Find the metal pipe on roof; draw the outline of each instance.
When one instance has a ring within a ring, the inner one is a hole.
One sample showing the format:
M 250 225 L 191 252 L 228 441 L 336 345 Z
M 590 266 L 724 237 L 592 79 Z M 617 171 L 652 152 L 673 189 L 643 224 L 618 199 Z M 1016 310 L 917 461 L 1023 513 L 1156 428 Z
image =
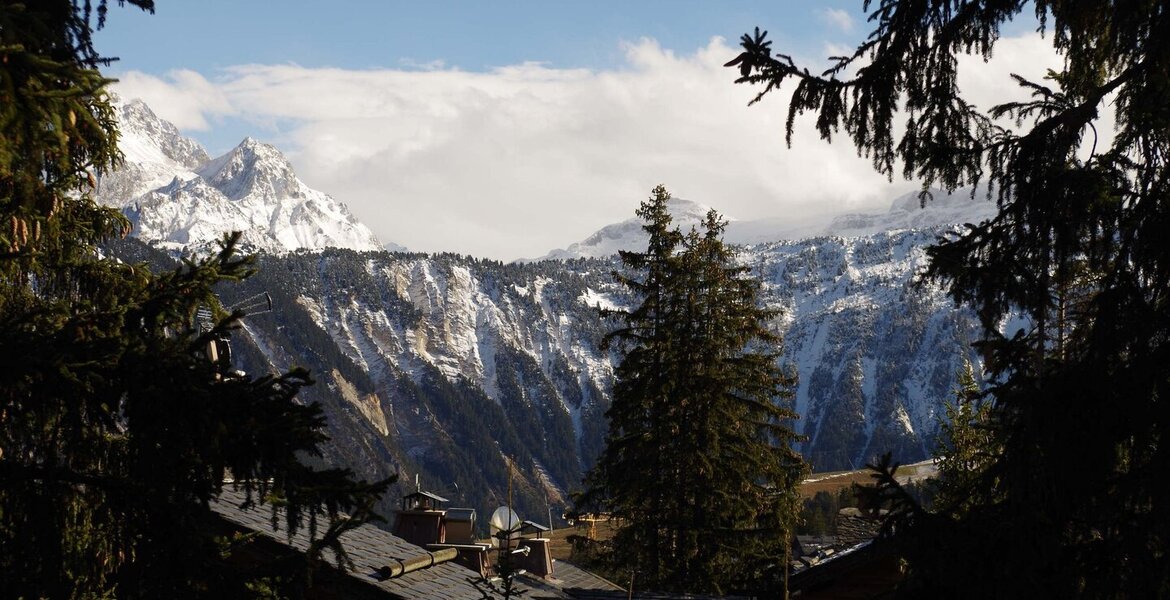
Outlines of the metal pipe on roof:
M 447 548 L 404 559 L 395 559 L 395 562 L 378 569 L 379 575 L 386 579 L 398 577 L 408 573 L 426 568 L 455 559 L 458 555 L 458 550 L 454 548 Z

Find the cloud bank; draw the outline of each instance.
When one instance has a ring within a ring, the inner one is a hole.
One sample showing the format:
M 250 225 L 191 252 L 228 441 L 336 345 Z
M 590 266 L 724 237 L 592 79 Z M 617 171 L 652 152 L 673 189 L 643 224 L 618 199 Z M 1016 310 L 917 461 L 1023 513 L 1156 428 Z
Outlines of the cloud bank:
M 735 218 L 800 217 L 884 209 L 890 198 L 914 184 L 885 182 L 843 139 L 831 145 L 818 140 L 810 122 L 799 126 L 791 150 L 784 146 L 785 97 L 780 93 L 751 108 L 745 106 L 757 90 L 732 84 L 736 72 L 721 66 L 738 52 L 721 38 L 689 54 L 677 54 L 647 39 L 625 45 L 625 64 L 618 70 L 557 69 L 535 62 L 484 72 L 468 72 L 430 64 L 427 69 L 313 69 L 292 65 L 241 65 L 210 75 L 178 70 L 162 78 L 135 72 L 123 74 L 116 90 L 125 97 L 143 97 L 159 115 L 188 131 L 202 131 L 227 118 L 253 127 L 241 133 L 274 143 L 288 154 L 305 182 L 342 200 L 383 240 L 421 251 L 451 251 L 506 260 L 536 256 L 580 240 L 603 225 L 628 218 L 654 185 L 662 182 L 677 196 L 701 201 Z M 1009 70 L 1055 66 L 1032 55 L 1048 47 L 1042 43 L 1011 55 Z M 990 93 L 1006 84 L 1001 63 L 972 68 L 995 71 L 971 80 Z
M 842 32 L 850 32 L 853 28 L 853 19 L 847 11 L 841 9 L 831 8 L 825 8 L 819 14 L 822 22 Z

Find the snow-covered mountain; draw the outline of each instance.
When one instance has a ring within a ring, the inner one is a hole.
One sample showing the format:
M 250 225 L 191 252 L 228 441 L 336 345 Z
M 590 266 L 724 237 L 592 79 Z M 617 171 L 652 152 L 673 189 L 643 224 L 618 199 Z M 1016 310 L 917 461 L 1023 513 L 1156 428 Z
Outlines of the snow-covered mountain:
M 600 349 L 600 339 L 614 325 L 602 319 L 597 307 L 627 306 L 631 300 L 610 274 L 621 267 L 614 258 L 505 264 L 455 255 L 325 252 L 261 256 L 258 274 L 231 291 L 225 302 L 266 291 L 273 296 L 275 311 L 247 319 L 234 344 L 239 367 L 253 373 L 271 372 L 295 364 L 310 368 L 319 384 L 302 391 L 302 398 L 325 406 L 330 426 L 329 463 L 347 465 L 369 479 L 399 472 L 405 482 L 420 474 L 426 487 L 488 512 L 506 496 L 508 462 L 517 468 L 516 501 L 526 514 L 564 502 L 603 446 L 616 355 Z M 914 285 L 914 274 L 925 265 L 925 248 L 942 230 L 933 227 L 850 238 L 826 237 L 745 247 L 739 259 L 763 279 L 764 303 L 783 312 L 771 326 L 784 337 L 783 362 L 799 372 L 795 403 L 801 418 L 795 427 L 809 438 L 799 449 L 818 471 L 857 467 L 888 450 L 905 463 L 928 457 L 938 425 L 964 360 L 975 360 L 969 344 L 977 339 L 977 322 L 972 312 L 957 308 L 938 287 Z
M 246 244 L 269 252 L 258 259 L 259 274 L 224 291 L 227 305 L 263 291 L 272 295 L 274 311 L 246 319 L 233 344 L 238 367 L 255 374 L 282 370 L 293 364 L 309 367 L 319 383 L 302 391 L 302 401 L 321 403 L 328 417 L 327 463 L 350 467 L 366 478 L 421 475 L 425 487 L 486 513 L 507 497 L 509 465 L 517 469 L 516 505 L 532 516 L 564 502 L 603 447 L 616 354 L 601 349 L 600 340 L 613 324 L 603 320 L 597 307 L 628 306 L 632 301 L 610 275 L 622 267 L 613 255 L 618 249 L 643 249 L 647 240 L 637 219 L 615 223 L 550 258 L 582 258 L 509 264 L 447 254 L 429 255 L 386 252 L 341 203 L 304 185 L 277 149 L 250 139 L 215 160 L 138 101 L 120 108 L 126 166 L 101 178 L 100 199 L 128 212 L 143 240 L 166 251 L 200 249 L 229 229 L 243 230 Z M 995 210 L 991 202 L 939 193 L 922 209 L 916 193 L 896 199 L 886 213 L 848 216 L 814 224 L 822 235 L 781 242 L 809 224 L 730 220 L 727 241 L 743 244 L 739 259 L 761 278 L 765 303 L 782 311 L 773 326 L 784 338 L 783 362 L 797 369 L 797 428 L 809 438 L 799 448 L 817 470 L 855 468 L 886 450 L 905 463 L 928 457 L 943 409 L 978 331 L 973 313 L 955 307 L 939 287 L 915 285 L 915 275 L 925 264 L 924 248 L 953 223 L 980 221 Z M 702 220 L 707 206 L 676 198 L 668 203 L 676 223 L 686 229 Z M 130 259 L 169 259 L 129 241 L 119 250 Z
M 633 217 L 624 221 L 605 226 L 584 240 L 573 244 L 565 249 L 555 249 L 537 260 L 584 258 L 600 258 L 615 255 L 621 250 L 632 250 L 645 249 L 649 237 L 642 228 L 642 219 Z M 704 204 L 680 198 L 671 198 L 667 203 L 667 207 L 672 217 L 672 223 L 684 231 L 699 225 L 711 209 Z
M 940 287 L 930 284 L 916 285 L 916 276 L 926 265 L 925 250 L 947 227 L 937 227 L 884 232 L 851 238 L 821 237 L 792 242 L 776 242 L 748 247 L 739 258 L 763 280 L 764 302 L 781 311 L 779 328 L 784 339 L 784 357 L 797 371 L 796 410 L 801 416 L 800 431 L 809 437 L 800 450 L 818 471 L 859 467 L 887 450 L 899 461 L 910 462 L 929 457 L 946 400 L 952 401 L 956 378 L 965 361 L 979 363 L 970 345 L 979 338 L 979 324 L 972 311 L 956 307 Z
M 783 240 L 795 240 L 821 236 L 855 237 L 872 235 L 885 232 L 946 226 L 954 224 L 977 223 L 995 215 L 996 205 L 979 194 L 972 198 L 969 189 L 950 193 L 940 190 L 931 190 L 931 201 L 921 204 L 918 191 L 895 198 L 886 212 L 845 214 L 835 217 L 772 218 L 757 220 L 740 220 L 728 215 L 722 215 L 728 222 L 724 237 L 728 243 L 746 245 Z M 556 249 L 536 260 L 586 258 L 599 258 L 618 254 L 619 250 L 637 250 L 645 248 L 648 239 L 638 218 L 630 219 L 603 227 L 588 237 L 563 249 Z M 705 204 L 673 197 L 668 204 L 675 225 L 685 232 L 700 222 L 709 209 Z
M 198 143 L 181 135 L 173 125 L 159 118 L 139 99 L 121 105 L 118 112 L 121 135 L 119 145 L 125 156 L 124 166 L 99 178 L 98 201 L 122 209 L 134 223 L 133 236 L 170 251 L 188 252 L 213 248 L 226 231 L 241 231 L 241 244 L 247 250 L 280 253 L 299 249 L 316 250 L 331 247 L 378 251 L 383 247 L 366 226 L 355 219 L 343 203 L 304 184 L 296 175 L 289 161 L 274 147 L 249 138 L 224 155 L 212 160 Z
M 987 198 L 985 188 L 974 193 L 968 188 L 949 193 L 943 190 L 932 190 L 924 203 L 919 192 L 911 192 L 898 197 L 893 200 L 888 211 L 884 213 L 858 213 L 835 217 L 825 230 L 824 235 L 847 237 L 867 236 L 890 231 L 964 224 L 969 223 L 975 224 L 993 217 L 997 210 L 995 202 Z

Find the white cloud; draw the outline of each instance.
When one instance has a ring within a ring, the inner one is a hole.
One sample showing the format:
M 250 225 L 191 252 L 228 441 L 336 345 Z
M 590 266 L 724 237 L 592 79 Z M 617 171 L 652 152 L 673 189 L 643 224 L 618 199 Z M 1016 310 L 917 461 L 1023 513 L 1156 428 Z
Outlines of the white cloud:
M 165 80 L 134 71 L 122 75 L 115 89 L 126 98 L 141 98 L 181 130 L 205 131 L 211 128 L 207 117 L 229 115 L 234 113 L 231 103 L 222 89 L 206 79 L 203 75 L 191 70 L 176 70 L 168 73 Z
M 673 53 L 646 39 L 625 46 L 626 62 L 619 70 L 556 69 L 534 62 L 477 73 L 437 67 L 430 71 L 313 69 L 292 65 L 248 65 L 233 67 L 210 80 L 191 72 L 172 73 L 164 80 L 132 72 L 118 87 L 125 96 L 142 95 L 159 114 L 190 130 L 207 126 L 208 120 L 225 114 L 263 126 L 260 135 L 287 151 L 305 182 L 346 202 L 381 238 L 421 251 L 446 250 L 504 259 L 535 256 L 579 240 L 606 224 L 627 218 L 655 184 L 664 183 L 677 196 L 698 200 L 737 218 L 779 217 L 885 208 L 888 199 L 911 184 L 889 184 L 843 140 L 831 145 L 818 140 L 809 118 L 799 124 L 792 150 L 784 148 L 785 95 L 778 93 L 751 109 L 745 105 L 757 90 L 731 84 L 736 73 L 721 66 L 737 52 L 719 38 L 686 56 Z
M 404 68 L 415 70 L 428 71 L 441 70 L 447 66 L 445 61 L 441 59 L 437 59 L 421 62 L 411 58 L 402 58 L 397 62 Z
M 965 98 L 982 110 L 986 110 L 998 104 L 1013 100 L 1026 100 L 1029 94 L 1017 86 L 1010 76 L 1016 74 L 1036 83 L 1054 85 L 1056 83 L 1043 81 L 1048 69 L 1060 71 L 1061 59 L 1052 47 L 1051 35 L 1047 38 L 1041 38 L 1038 34 L 1024 37 L 1008 37 L 997 41 L 993 60 L 985 61 L 979 56 L 962 55 L 958 58 L 960 73 L 958 84 Z
M 833 8 L 824 8 L 819 14 L 822 21 L 842 32 L 848 33 L 852 31 L 854 24 L 851 15 L 845 10 Z
M 1023 37 L 1013 37 L 1000 40 L 996 48 L 995 58 L 987 63 L 976 57 L 966 56 L 960 58 L 960 72 L 959 85 L 966 98 L 983 111 L 1008 101 L 1022 101 L 1031 99 L 1030 91 L 1020 87 L 1010 76 L 1016 74 L 1034 83 L 1054 89 L 1058 87 L 1056 82 L 1046 79 L 1049 70 L 1059 72 L 1062 67 L 1062 58 L 1058 56 L 1052 46 L 1051 37 L 1045 38 L 1035 35 Z M 1079 158 L 1087 159 L 1092 151 L 1102 152 L 1113 143 L 1115 136 L 1114 126 L 1116 113 L 1114 104 L 1116 93 L 1106 97 L 1099 109 L 1099 116 L 1094 129 L 1085 130 Z M 1009 118 L 999 120 L 999 125 L 1010 128 L 1018 128 Z M 1025 126 L 1030 128 L 1031 124 L 1025 121 Z

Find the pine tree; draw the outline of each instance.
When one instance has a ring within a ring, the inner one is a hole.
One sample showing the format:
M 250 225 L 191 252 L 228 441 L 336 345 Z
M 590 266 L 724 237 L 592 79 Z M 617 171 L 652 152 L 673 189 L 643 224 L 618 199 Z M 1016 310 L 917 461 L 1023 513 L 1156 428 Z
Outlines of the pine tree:
M 984 492 L 982 483 L 987 471 L 1001 450 L 995 439 L 992 421 L 992 404 L 981 396 L 972 365 L 965 360 L 963 370 L 959 372 L 958 387 L 955 391 L 955 401 L 946 405 L 944 419 L 941 424 L 934 454 L 938 468 L 935 503 L 948 513 L 960 517 L 972 507 L 992 501 Z
M 674 295 L 669 289 L 676 250 L 681 242 L 681 235 L 670 227 L 671 219 L 666 203 L 670 197 L 664 186 L 658 186 L 635 214 L 645 221 L 643 228 L 650 236 L 646 252 L 621 252 L 621 259 L 628 269 L 643 274 L 640 278 L 615 273 L 615 278 L 641 299 L 641 304 L 627 314 L 620 314 L 624 325 L 605 337 L 605 346 L 616 340 L 633 340 L 615 371 L 614 399 L 607 414 L 610 422 L 605 449 L 587 479 L 589 489 L 580 506 L 599 506 L 624 523 L 613 541 L 612 564 L 619 570 L 634 569 L 640 582 L 655 583 L 665 580 L 671 556 L 661 536 L 666 529 L 665 520 L 675 500 L 667 472 L 673 458 L 669 451 L 671 440 L 667 420 L 674 407 L 670 401 L 673 383 L 668 368 L 671 363 L 672 335 L 669 324 Z
M 979 346 L 989 375 L 994 443 L 1003 448 L 979 479 L 979 499 L 958 515 L 906 510 L 902 531 L 914 585 L 932 597 L 1156 597 L 1170 594 L 1170 494 L 1162 481 L 1170 463 L 1170 450 L 1164 440 L 1170 417 L 1165 408 L 1170 377 L 1170 245 L 1163 242 L 1170 215 L 1170 175 L 1165 157 L 1170 146 L 1170 48 L 1167 44 L 1170 15 L 1166 2 L 1002 2 L 881 0 L 870 17 L 876 30 L 820 77 L 798 67 L 787 55 L 774 55 L 764 33 L 743 36 L 743 53 L 728 64 L 741 70 L 739 81 L 764 85 L 760 97 L 794 80 L 788 123 L 789 141 L 798 113 L 813 112 L 822 138 L 841 133 L 891 178 L 900 162 L 902 175 L 951 190 L 986 181 L 999 214 L 929 248 L 929 278 L 948 284 L 954 300 L 974 306 L 986 332 Z M 1042 82 L 1013 79 L 1032 98 L 981 110 L 963 99 L 957 84 L 958 52 L 990 58 L 1005 24 L 1031 10 L 1065 63 Z M 1019 334 L 999 330 L 1008 317 L 1023 314 L 1031 326 Z M 1111 124 L 1101 118 L 1107 102 L 1117 115 Z
M 721 239 L 724 224 L 712 210 L 702 227 L 685 235 L 670 226 L 666 189 L 659 186 L 639 210 L 650 238 L 646 253 L 622 253 L 624 265 L 639 275 L 617 277 L 642 301 L 635 309 L 618 314 L 624 325 L 606 338 L 621 344 L 626 354 L 617 368 L 607 447 L 587 481 L 590 488 L 582 500 L 595 502 L 620 521 L 611 559 L 616 567 L 634 569 L 641 588 L 694 591 L 765 590 L 782 585 L 785 550 L 799 507 L 795 489 L 806 467 L 790 445 L 797 438 L 788 427 L 795 414 L 785 406 L 793 381 L 778 368 L 779 339 L 765 327 L 775 313 L 758 307 L 759 281 L 749 278 Z
M 787 407 L 795 381 L 778 368 L 781 339 L 765 326 L 777 316 L 777 312 L 759 307 L 759 281 L 749 276 L 748 268 L 734 263 L 734 253 L 721 240 L 726 223 L 712 210 L 702 224 L 703 232 L 693 231 L 685 238 L 679 264 L 686 287 L 682 366 L 687 411 L 682 412 L 681 455 L 695 460 L 681 460 L 688 496 L 686 510 L 694 520 L 687 531 L 689 547 L 694 557 L 682 576 L 695 590 L 705 582 L 716 582 L 718 591 L 743 585 L 749 580 L 760 586 L 765 571 L 778 576 L 782 557 L 799 509 L 797 486 L 805 471 L 804 461 L 790 447 L 798 438 L 788 427 L 797 415 Z
M 325 441 L 321 410 L 295 402 L 296 390 L 312 382 L 304 371 L 249 379 L 226 373 L 206 358 L 208 344 L 229 334 L 240 314 L 227 314 L 217 302 L 212 286 L 248 276 L 250 261 L 233 256 L 234 237 L 225 238 L 222 252 L 162 274 L 101 256 L 100 243 L 127 234 L 130 223 L 119 213 L 92 201 L 95 173 L 118 165 L 116 123 L 99 66 L 106 63 L 92 48 L 92 21 L 103 24 L 108 4 L 54 0 L 25 2 L 0 1 L 0 365 L 0 581 L 6 597 L 40 598 L 244 596 L 256 577 L 301 588 L 305 582 L 303 568 L 251 573 L 233 568 L 230 556 L 244 541 L 220 538 L 208 506 L 230 474 L 253 500 L 283 507 L 288 527 L 308 526 L 318 537 L 318 548 L 339 551 L 338 534 L 373 517 L 369 509 L 386 484 L 357 484 L 346 470 L 312 471 L 300 461 Z M 216 314 L 209 331 L 196 316 L 206 309 Z M 131 0 L 132 5 L 152 11 L 150 0 Z

